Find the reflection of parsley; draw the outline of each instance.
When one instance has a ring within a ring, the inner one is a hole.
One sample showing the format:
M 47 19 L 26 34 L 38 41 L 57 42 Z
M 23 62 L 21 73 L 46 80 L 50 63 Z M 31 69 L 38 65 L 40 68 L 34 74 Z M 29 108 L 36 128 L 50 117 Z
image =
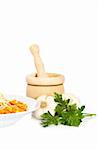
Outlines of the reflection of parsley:
M 55 108 L 55 114 L 54 116 L 52 115 L 51 114 L 48 110 L 48 112 L 43 114 L 41 117 L 42 117 L 41 124 L 44 127 L 46 127 L 50 125 L 56 125 L 61 124 L 71 126 L 79 126 L 82 121 L 83 118 L 88 117 L 95 116 L 95 114 L 91 114 L 83 113 L 83 111 L 85 108 L 85 106 L 81 106 L 79 109 L 76 104 L 70 104 L 70 99 L 66 100 L 64 100 L 62 99 L 62 95 L 57 93 L 55 93 L 54 96 L 54 100 L 57 104 L 57 106 Z

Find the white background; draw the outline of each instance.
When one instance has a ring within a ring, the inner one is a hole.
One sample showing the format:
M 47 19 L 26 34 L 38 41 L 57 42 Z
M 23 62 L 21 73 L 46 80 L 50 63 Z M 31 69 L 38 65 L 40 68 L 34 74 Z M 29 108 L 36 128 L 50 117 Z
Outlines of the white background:
M 98 113 L 98 83 L 97 85 L 98 78 L 97 71 L 98 65 L 97 58 L 98 60 L 97 33 L 97 19 L 99 16 L 97 16 L 97 0 L 8 0 L 0 0 L 0 91 L 9 94 L 16 94 L 25 96 L 26 83 L 25 80 L 26 75 L 32 72 L 35 72 L 35 68 L 33 63 L 33 59 L 29 51 L 29 46 L 33 43 L 37 43 L 40 47 L 41 51 L 40 52 L 45 65 L 46 71 L 51 72 L 55 72 L 64 74 L 66 79 L 65 82 L 65 90 L 73 93 L 81 99 L 81 103 L 86 105 L 86 112 Z M 56 127 L 42 128 L 37 120 L 31 119 L 31 116 L 27 116 L 14 125 L 9 127 L 4 128 L 0 128 L 0 150 L 24 150 L 34 150 L 32 149 L 41 150 L 39 149 L 48 150 L 54 149 L 57 150 L 63 149 L 76 150 L 98 150 L 99 148 L 97 143 L 98 139 L 98 130 L 97 117 L 92 119 L 85 122 L 78 128 L 63 126 Z

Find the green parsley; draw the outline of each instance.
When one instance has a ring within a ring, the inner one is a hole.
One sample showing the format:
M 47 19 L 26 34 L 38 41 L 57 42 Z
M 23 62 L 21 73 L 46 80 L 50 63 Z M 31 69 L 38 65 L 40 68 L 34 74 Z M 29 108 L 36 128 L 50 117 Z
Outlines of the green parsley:
M 41 125 L 44 127 L 46 127 L 50 125 L 57 125 L 61 124 L 71 126 L 79 126 L 82 121 L 83 118 L 88 117 L 95 116 L 96 114 L 83 113 L 83 111 L 85 108 L 85 106 L 77 107 L 77 105 L 75 104 L 70 104 L 70 99 L 64 100 L 62 99 L 62 95 L 57 93 L 54 93 L 54 100 L 57 104 L 57 106 L 55 108 L 55 113 L 54 117 L 48 110 L 48 112 L 43 114 L 41 117 L 42 117 L 41 121 Z

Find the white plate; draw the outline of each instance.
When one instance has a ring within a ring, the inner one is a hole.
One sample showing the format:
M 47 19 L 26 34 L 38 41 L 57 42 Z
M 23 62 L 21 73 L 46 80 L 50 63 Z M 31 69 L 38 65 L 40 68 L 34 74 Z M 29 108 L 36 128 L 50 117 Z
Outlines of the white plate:
M 35 100 L 31 98 L 27 97 L 18 96 L 14 95 L 9 95 L 5 97 L 9 100 L 14 99 L 19 101 L 22 102 L 26 103 L 28 106 L 28 110 L 23 112 L 14 113 L 8 114 L 0 114 L 0 127 L 3 127 L 11 125 L 15 123 L 20 119 L 25 116 L 25 115 L 30 113 L 34 111 L 39 107 L 39 103 Z

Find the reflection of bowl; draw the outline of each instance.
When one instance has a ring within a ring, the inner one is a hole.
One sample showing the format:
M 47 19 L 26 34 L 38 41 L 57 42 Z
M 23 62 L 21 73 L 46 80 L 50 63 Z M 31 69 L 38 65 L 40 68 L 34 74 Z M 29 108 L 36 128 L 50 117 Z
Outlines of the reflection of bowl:
M 0 114 L 0 127 L 3 127 L 8 126 L 15 123 L 20 119 L 25 116 L 25 115 L 30 113 L 34 111 L 38 108 L 39 105 L 37 101 L 31 98 L 19 96 L 14 95 L 10 95 L 5 97 L 9 100 L 14 99 L 27 104 L 28 106 L 28 107 L 27 111 L 15 113 L 7 114 Z
M 47 75 L 47 77 L 37 77 L 36 73 L 32 74 L 31 74 L 26 77 L 27 85 L 27 96 L 29 97 L 36 98 L 41 95 L 51 95 L 55 92 L 60 93 L 64 93 L 64 88 L 63 83 L 64 85 L 64 80 L 65 80 L 63 75 L 55 73 L 46 73 Z

